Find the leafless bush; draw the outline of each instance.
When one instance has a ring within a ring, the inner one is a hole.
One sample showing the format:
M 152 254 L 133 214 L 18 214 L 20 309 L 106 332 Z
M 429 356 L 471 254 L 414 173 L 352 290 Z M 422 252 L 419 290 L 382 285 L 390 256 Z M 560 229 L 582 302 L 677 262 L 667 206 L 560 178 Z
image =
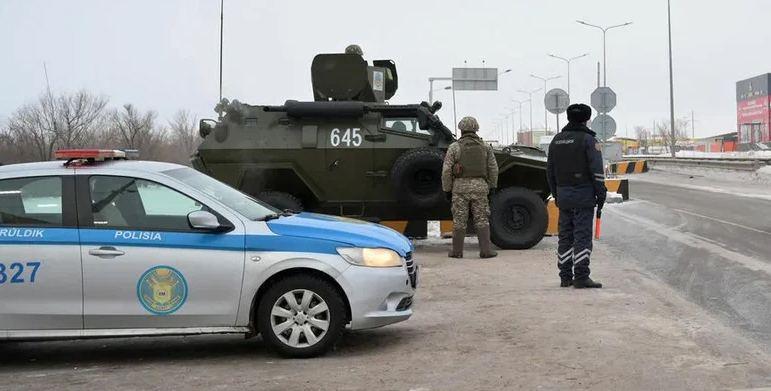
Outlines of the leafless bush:
M 139 150 L 141 159 L 175 162 L 189 165 L 190 155 L 194 153 L 199 143 L 197 131 L 196 117 L 186 110 L 179 110 L 165 127 L 157 122 L 158 115 L 154 110 L 142 111 L 132 104 L 125 104 L 121 108 L 111 109 L 107 107 L 108 99 L 85 91 L 80 91 L 73 94 L 53 95 L 49 92 L 41 94 L 36 101 L 23 105 L 10 115 L 6 126 L 0 125 L 0 163 L 6 164 L 18 162 L 48 160 L 52 158 L 53 151 L 62 148 L 91 148 L 134 149 Z
M 65 94 L 55 97 L 49 93 L 43 94 L 34 102 L 23 105 L 9 117 L 6 133 L 12 143 L 18 151 L 18 160 L 26 161 L 31 160 L 46 160 L 50 158 L 54 150 L 58 148 L 70 148 L 82 145 L 92 139 L 103 118 L 104 111 L 108 101 L 105 97 L 97 96 L 85 91 L 80 91 L 73 94 Z

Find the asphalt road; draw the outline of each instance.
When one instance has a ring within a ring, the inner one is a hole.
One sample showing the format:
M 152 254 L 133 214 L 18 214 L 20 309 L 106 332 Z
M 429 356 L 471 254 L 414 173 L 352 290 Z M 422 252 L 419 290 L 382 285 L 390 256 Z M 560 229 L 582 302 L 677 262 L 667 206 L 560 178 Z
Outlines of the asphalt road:
M 753 188 L 753 192 L 730 194 L 741 190 L 741 185 L 731 184 L 728 191 L 718 183 L 713 187 L 690 185 L 688 176 L 661 176 L 652 174 L 641 180 L 630 179 L 632 201 L 606 208 L 603 221 L 604 242 L 622 259 L 628 259 L 636 263 L 646 272 L 667 283 L 690 300 L 707 309 L 723 321 L 759 342 L 763 349 L 771 352 L 771 213 L 771 200 Z M 771 193 L 770 185 L 766 196 Z

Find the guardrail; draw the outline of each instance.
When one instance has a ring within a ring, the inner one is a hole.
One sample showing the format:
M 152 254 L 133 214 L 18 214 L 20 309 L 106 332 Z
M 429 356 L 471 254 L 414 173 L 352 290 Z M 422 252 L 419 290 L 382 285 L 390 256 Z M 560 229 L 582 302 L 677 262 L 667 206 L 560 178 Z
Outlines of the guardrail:
M 739 157 L 715 158 L 693 157 L 680 157 L 676 158 L 656 156 L 629 156 L 628 159 L 645 159 L 651 167 L 658 165 L 673 165 L 684 166 L 713 168 L 744 171 L 755 171 L 762 167 L 771 164 L 771 158 L 747 158 Z

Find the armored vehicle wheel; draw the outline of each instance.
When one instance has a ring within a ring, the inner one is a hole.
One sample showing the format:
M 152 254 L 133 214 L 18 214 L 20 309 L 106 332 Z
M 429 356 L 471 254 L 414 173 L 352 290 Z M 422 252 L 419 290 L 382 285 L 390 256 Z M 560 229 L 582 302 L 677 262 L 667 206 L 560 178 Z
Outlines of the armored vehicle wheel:
M 525 188 L 517 187 L 508 187 L 494 194 L 491 200 L 491 215 L 490 219 L 491 231 L 491 240 L 497 246 L 503 249 L 529 249 L 541 241 L 545 233 L 548 223 L 548 212 L 542 199 L 534 192 Z
M 391 180 L 398 199 L 415 208 L 432 208 L 446 201 L 441 185 L 441 174 L 444 157 L 444 151 L 433 148 L 418 148 L 406 152 L 399 156 L 393 166 L 391 172 Z
M 281 280 L 269 288 L 261 299 L 257 310 L 257 322 L 258 328 L 265 341 L 280 354 L 288 357 L 301 358 L 313 357 L 325 353 L 340 339 L 346 324 L 346 317 L 344 299 L 330 283 L 312 275 L 294 275 Z
M 290 210 L 298 212 L 303 210 L 302 202 L 296 197 L 287 193 L 276 191 L 265 191 L 260 193 L 257 198 L 266 203 L 280 210 Z

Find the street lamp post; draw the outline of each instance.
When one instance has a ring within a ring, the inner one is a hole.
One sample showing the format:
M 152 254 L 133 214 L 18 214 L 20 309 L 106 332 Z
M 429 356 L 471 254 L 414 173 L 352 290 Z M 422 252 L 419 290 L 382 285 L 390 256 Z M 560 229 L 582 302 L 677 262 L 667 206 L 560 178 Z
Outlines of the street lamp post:
M 523 103 L 531 103 L 531 101 L 529 100 L 525 100 L 521 101 L 517 100 L 512 100 L 512 102 L 517 104 L 518 105 L 519 119 L 519 126 L 518 130 L 520 130 L 523 128 L 522 115 L 522 107 Z
M 671 140 L 671 157 L 676 157 L 675 144 L 676 136 L 674 110 L 674 98 L 673 75 L 672 45 L 671 13 L 671 1 L 667 0 L 668 24 L 669 57 L 669 71 L 670 93 L 670 108 Z
M 606 33 L 610 30 L 616 28 L 624 27 L 632 24 L 632 22 L 628 22 L 623 24 L 610 26 L 608 27 L 603 27 L 591 24 L 577 19 L 577 23 L 587 26 L 599 29 L 603 32 L 603 86 L 607 86 L 607 79 L 606 56 Z
M 543 77 L 532 74 L 529 75 L 533 78 L 535 78 L 541 80 L 544 82 L 544 86 L 543 90 L 545 94 L 548 91 L 547 86 L 547 82 L 551 80 L 554 80 L 560 78 L 560 76 L 554 76 L 545 78 Z M 544 109 L 545 127 L 546 132 L 548 135 L 548 112 L 546 108 L 546 105 L 544 105 Z
M 533 106 L 532 103 L 532 94 L 541 90 L 541 88 L 529 91 L 525 90 L 518 90 L 518 92 L 526 94 L 529 96 L 528 102 L 530 102 L 530 127 L 529 129 L 531 133 L 533 130 L 533 121 L 532 110 Z
M 429 84 L 429 97 L 428 95 L 429 100 L 428 102 L 429 104 L 433 104 L 433 91 L 435 91 L 433 88 L 433 82 L 436 81 L 451 81 L 453 77 L 430 77 L 428 78 Z
M 569 96 L 571 91 L 570 87 L 571 67 L 571 61 L 579 59 L 585 57 L 589 55 L 589 53 L 586 53 L 579 56 L 568 58 L 563 57 L 552 54 L 548 54 L 550 57 L 561 60 L 567 64 L 567 90 Z

